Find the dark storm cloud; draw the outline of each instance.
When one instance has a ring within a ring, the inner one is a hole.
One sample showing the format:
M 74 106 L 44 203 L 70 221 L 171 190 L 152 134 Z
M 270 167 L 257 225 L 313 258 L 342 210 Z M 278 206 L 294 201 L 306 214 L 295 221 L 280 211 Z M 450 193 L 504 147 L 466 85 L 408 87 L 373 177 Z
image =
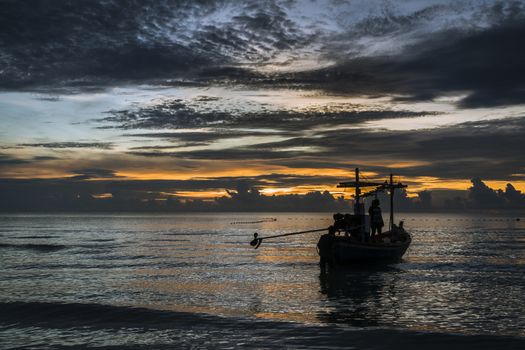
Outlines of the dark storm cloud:
M 165 150 L 174 150 L 180 148 L 187 147 L 206 146 L 210 144 L 207 142 L 185 142 L 183 143 L 177 143 L 176 145 L 160 146 L 162 145 L 144 146 L 137 146 L 128 148 L 130 149 L 132 155 L 135 151 L 139 156 L 141 152 L 145 152 L 147 154 L 151 152 L 154 153 L 159 153 Z
M 56 102 L 61 101 L 61 98 L 58 96 L 38 96 L 40 97 L 35 97 L 36 100 L 51 102 Z
M 296 73 L 288 77 L 288 81 L 297 83 L 301 81 L 305 84 L 314 87 L 351 94 L 389 95 L 398 94 L 402 100 L 430 100 L 437 97 L 461 93 L 469 94 L 457 104 L 463 108 L 490 107 L 525 103 L 525 47 L 519 43 L 525 35 L 525 20 L 501 24 L 479 32 L 469 33 L 455 31 L 433 34 L 423 41 L 408 47 L 401 54 L 389 56 L 361 57 L 341 62 L 334 66 L 317 71 Z
M 60 159 L 59 157 L 49 156 L 35 156 L 31 159 L 34 161 L 43 161 L 52 160 L 56 160 Z
M 525 149 L 525 117 L 512 118 L 464 123 L 447 127 L 419 130 L 396 131 L 363 129 L 338 129 L 327 131 L 311 131 L 306 135 L 301 133 L 289 134 L 285 140 L 270 142 L 260 142 L 233 148 L 219 149 L 175 150 L 168 148 L 149 146 L 143 149 L 131 150 L 130 154 L 147 157 L 171 157 L 179 159 L 222 160 L 261 160 L 268 164 L 297 168 L 330 168 L 347 169 L 362 165 L 368 170 L 386 174 L 391 171 L 390 166 L 399 163 L 407 163 L 399 172 L 405 176 L 425 176 L 462 179 L 475 177 L 481 174 L 491 179 L 505 179 L 516 173 L 523 173 L 524 154 L 516 150 Z
M 305 152 L 300 151 L 270 150 L 254 147 L 245 147 L 243 148 L 217 150 L 203 150 L 189 151 L 167 152 L 155 151 L 151 152 L 141 151 L 131 151 L 127 154 L 146 157 L 173 157 L 189 159 L 218 160 L 267 160 L 298 157 Z
M 70 171 L 75 174 L 77 174 L 70 179 L 79 180 L 83 180 L 99 178 L 113 178 L 117 177 L 116 172 L 113 170 L 108 169 L 92 168 L 88 168 L 84 169 L 77 169 Z
M 60 158 L 49 156 L 36 156 L 29 158 L 23 158 L 15 157 L 11 155 L 5 154 L 0 153 L 0 166 L 7 166 L 12 165 L 27 164 L 41 161 L 54 160 L 58 159 Z
M 0 88 L 11 89 L 47 87 L 52 88 L 83 89 L 131 82 L 168 84 L 193 83 L 205 86 L 224 83 L 249 85 L 261 87 L 289 87 L 316 88 L 356 95 L 395 95 L 404 100 L 427 100 L 446 95 L 464 93 L 469 95 L 457 104 L 463 108 L 489 107 L 524 103 L 525 49 L 521 42 L 525 34 L 524 4 L 520 1 L 464 4 L 444 3 L 440 5 L 431 4 L 413 11 L 395 12 L 393 3 L 347 27 L 321 32 L 314 19 L 304 19 L 304 23 L 292 19 L 289 13 L 302 4 L 273 1 L 268 2 L 194 1 L 171 0 L 155 1 L 34 1 L 2 1 L 0 15 Z M 271 61 L 281 54 L 285 62 L 309 56 L 337 62 L 332 66 L 321 70 L 292 73 L 257 73 L 251 69 L 263 63 L 281 64 L 279 60 Z M 400 50 L 367 53 L 367 46 L 390 38 Z M 465 17 L 447 29 L 441 18 L 469 11 L 477 4 L 480 9 Z M 331 2 L 335 14 L 344 5 Z
M 185 145 L 207 145 L 217 140 L 253 136 L 257 136 L 266 135 L 267 133 L 260 131 L 253 131 L 225 129 L 213 129 L 208 132 L 201 132 L 197 131 L 193 132 L 157 132 L 129 134 L 123 134 L 123 136 L 129 137 L 151 139 L 156 139 L 173 142 L 182 143 Z M 143 147 L 135 147 L 132 149 L 146 149 Z M 161 146 L 165 148 L 172 148 L 175 146 Z M 144 146 L 150 148 L 156 148 L 156 146 Z M 279 135 L 283 135 L 283 133 L 279 133 Z
M 419 26 L 426 25 L 432 25 L 432 20 L 439 16 L 450 15 L 451 10 L 450 6 L 442 5 L 431 5 L 427 7 L 407 14 L 395 14 L 386 7 L 383 13 L 372 15 L 360 21 L 347 32 L 343 34 L 358 38 L 364 36 L 381 37 L 393 33 L 403 33 L 408 32 Z
M 434 32 L 439 31 L 438 24 L 440 18 L 449 18 L 459 13 L 461 5 L 445 4 L 430 5 L 421 9 L 404 13 L 395 12 L 395 5 L 390 7 L 386 1 L 380 12 L 373 12 L 356 23 L 354 23 L 338 33 L 333 34 L 323 41 L 321 53 L 325 59 L 343 61 L 348 59 L 348 57 L 363 56 L 367 56 L 366 52 L 370 50 L 369 46 L 373 46 L 378 41 L 389 39 L 389 41 L 396 42 L 394 50 L 398 51 L 410 41 L 416 40 L 424 33 Z
M 397 47 L 401 48 L 412 42 L 416 41 L 431 39 L 433 34 L 446 30 L 454 29 L 457 34 L 469 35 L 481 29 L 518 21 L 524 18 L 525 6 L 522 1 L 490 1 L 486 2 L 466 1 L 439 1 L 427 2 L 422 1 L 409 6 L 410 10 L 400 11 L 395 2 L 385 2 L 375 11 L 370 12 L 368 16 L 348 26 L 340 33 L 335 34 L 323 43 L 323 51 L 331 58 L 338 57 L 340 60 L 349 54 L 363 56 L 360 52 L 367 52 L 369 46 L 383 40 L 396 41 Z M 397 52 L 396 47 L 392 47 L 389 51 Z
M 261 128 L 272 129 L 276 128 L 287 131 L 295 131 L 308 129 L 316 126 L 327 125 L 355 124 L 370 120 L 375 120 L 387 118 L 397 118 L 416 117 L 439 114 L 435 112 L 417 112 L 403 110 L 399 111 L 378 109 L 374 110 L 367 110 L 363 108 L 357 108 L 365 106 L 353 106 L 354 110 L 333 111 L 329 110 L 261 110 L 257 111 L 225 110 L 200 110 L 195 106 L 180 99 L 166 99 L 153 105 L 128 109 L 108 111 L 111 116 L 98 120 L 106 124 L 102 128 L 137 129 L 175 129 L 209 127 L 221 128 L 232 127 L 236 128 L 248 127 L 254 129 Z
M 236 57 L 251 63 L 264 62 L 275 57 L 280 51 L 296 49 L 311 44 L 316 37 L 316 34 L 307 34 L 302 31 L 295 22 L 290 19 L 282 7 L 278 3 L 263 2 L 248 2 L 243 7 L 239 15 L 233 16 L 230 22 L 217 25 L 207 25 L 195 33 L 190 48 L 201 51 L 212 52 L 219 52 L 228 57 Z
M 203 15 L 216 9 L 216 1 L 93 1 L 89 0 L 67 1 L 8 1 L 0 3 L 0 37 L 1 87 L 9 89 L 44 86 L 60 87 L 61 85 L 76 86 L 132 81 L 144 81 L 167 77 L 180 76 L 196 67 L 210 64 L 216 57 L 211 52 L 200 54 L 168 38 L 171 34 L 176 35 L 180 29 L 177 24 L 181 19 L 191 15 Z M 222 63 L 227 62 L 223 56 Z
M 202 108 L 179 99 L 167 99 L 154 104 L 127 110 L 110 111 L 111 116 L 98 120 L 105 125 L 101 128 L 116 128 L 128 130 L 139 129 L 175 129 L 208 128 L 210 132 L 169 132 L 124 134 L 128 136 L 137 136 L 168 141 L 182 142 L 178 147 L 209 145 L 217 140 L 252 136 L 269 138 L 291 138 L 291 141 L 284 141 L 273 144 L 261 138 L 249 145 L 226 149 L 172 150 L 176 146 L 162 145 L 152 145 L 131 148 L 129 154 L 147 157 L 162 157 L 167 156 L 192 159 L 226 160 L 230 159 L 239 160 L 247 159 L 272 160 L 299 157 L 310 150 L 303 148 L 313 146 L 324 148 L 323 143 L 311 142 L 309 138 L 301 137 L 305 130 L 312 130 L 317 127 L 334 127 L 362 123 L 366 121 L 388 118 L 404 118 L 439 115 L 435 112 L 416 112 L 399 110 L 373 109 L 368 110 L 363 106 L 357 105 L 341 106 L 352 110 L 341 109 L 301 110 L 269 110 L 261 109 L 257 111 L 225 110 L 213 110 L 213 108 Z M 251 128 L 258 131 L 244 131 Z M 303 147 L 295 150 L 294 147 Z
M 269 148 L 292 147 L 303 145 L 318 146 L 321 151 L 311 157 L 302 157 L 298 159 L 280 160 L 278 164 L 293 167 L 302 167 L 309 163 L 311 167 L 325 166 L 327 159 L 334 159 L 334 167 L 345 166 L 344 155 L 350 153 L 353 164 L 376 162 L 380 164 L 385 161 L 396 162 L 412 161 L 425 162 L 426 164 L 405 167 L 399 171 L 406 176 L 431 176 L 464 179 L 482 175 L 491 179 L 506 179 L 514 173 L 521 173 L 525 162 L 525 154 L 516 150 L 525 149 L 525 117 L 465 123 L 460 125 L 425 130 L 391 131 L 356 130 L 323 132 L 314 138 L 296 138 L 277 143 L 264 145 Z M 389 173 L 388 164 L 383 167 L 366 165 L 367 170 Z
M 54 149 L 63 149 L 86 148 L 91 148 L 109 150 L 113 148 L 113 143 L 109 142 L 51 142 L 47 143 L 33 143 L 19 144 L 19 146 L 28 147 L 38 147 Z
M 416 164 L 402 169 L 406 176 L 432 176 L 463 179 L 485 174 L 492 179 L 504 179 L 515 173 L 520 173 L 525 159 L 517 149 L 525 149 L 525 117 L 509 118 L 498 120 L 472 122 L 446 127 L 423 130 L 393 131 L 346 127 L 371 120 L 400 117 L 416 117 L 437 114 L 430 112 L 415 112 L 380 110 L 328 111 L 307 110 L 298 112 L 290 111 L 227 112 L 199 111 L 181 100 L 167 101 L 149 107 L 111 112 L 112 116 L 101 121 L 123 129 L 145 129 L 210 128 L 210 133 L 198 133 L 185 132 L 178 136 L 173 132 L 145 133 L 140 134 L 154 139 L 158 137 L 164 141 L 172 137 L 184 146 L 210 144 L 214 141 L 230 137 L 223 129 L 212 129 L 216 126 L 237 128 L 254 128 L 264 130 L 252 136 L 263 135 L 270 138 L 266 141 L 261 139 L 248 145 L 239 145 L 234 148 L 183 150 L 164 145 L 150 145 L 130 150 L 130 154 L 146 157 L 169 157 L 189 159 L 230 160 L 263 160 L 267 163 L 292 167 L 346 168 L 364 163 L 369 170 L 386 173 L 391 162 L 412 162 Z M 316 127 L 330 126 L 330 131 L 316 131 Z M 266 128 L 278 128 L 278 132 L 264 133 Z M 385 166 L 370 166 L 371 161 L 381 164 L 387 161 Z M 278 141 L 270 141 L 272 137 L 277 137 Z
M 253 74 L 241 67 L 235 67 L 240 61 L 263 62 L 273 57 L 281 50 L 289 50 L 307 45 L 314 36 L 305 34 L 291 21 L 278 3 L 260 3 L 256 1 L 241 3 L 224 0 L 208 1 L 169 0 L 153 1 L 97 1 L 87 0 L 50 2 L 45 0 L 15 1 L 6 0 L 1 3 L 0 20 L 0 62 L 2 66 L 0 87 L 7 89 L 36 88 L 44 86 L 50 88 L 87 89 L 131 82 L 144 83 L 198 83 L 195 79 L 208 80 L 223 79 L 248 81 Z
M 250 131 L 230 129 L 211 129 L 207 132 L 163 132 L 159 132 L 132 134 L 125 134 L 122 136 L 144 139 L 150 139 L 154 142 L 158 140 L 171 143 L 170 145 L 161 145 L 139 146 L 129 148 L 135 155 L 152 156 L 158 156 L 163 155 L 162 152 L 169 150 L 174 150 L 186 147 L 207 146 L 217 141 L 226 139 L 234 141 L 241 137 L 258 136 L 264 136 L 269 134 L 263 131 Z M 295 135 L 295 132 L 279 132 L 278 136 Z M 146 151 L 145 154 L 141 152 Z
M 30 161 L 27 160 L 14 157 L 4 154 L 0 154 L 0 166 L 5 165 L 12 165 L 29 163 Z

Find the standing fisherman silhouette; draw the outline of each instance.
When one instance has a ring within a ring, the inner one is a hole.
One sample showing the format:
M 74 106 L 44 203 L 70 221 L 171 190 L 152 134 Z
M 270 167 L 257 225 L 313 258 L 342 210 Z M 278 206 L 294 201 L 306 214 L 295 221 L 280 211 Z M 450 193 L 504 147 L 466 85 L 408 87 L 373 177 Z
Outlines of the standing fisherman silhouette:
M 382 226 L 383 228 L 384 224 L 382 216 L 381 209 L 379 205 L 380 203 L 378 199 L 373 199 L 372 204 L 369 209 L 369 213 L 371 226 L 371 240 L 373 241 L 375 237 L 374 238 L 376 231 L 378 236 L 379 235 L 380 235 L 382 231 Z

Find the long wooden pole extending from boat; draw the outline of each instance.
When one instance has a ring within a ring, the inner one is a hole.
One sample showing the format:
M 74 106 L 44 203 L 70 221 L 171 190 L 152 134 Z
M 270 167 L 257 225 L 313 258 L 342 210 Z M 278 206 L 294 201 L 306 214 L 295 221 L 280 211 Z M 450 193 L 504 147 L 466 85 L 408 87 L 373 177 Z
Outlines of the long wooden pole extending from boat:
M 326 231 L 330 229 L 328 228 L 323 228 L 319 229 L 314 229 L 305 231 L 301 231 L 288 233 L 269 236 L 263 237 L 258 237 L 258 233 L 256 231 L 254 234 L 254 239 L 249 243 L 253 246 L 257 249 L 259 247 L 263 240 L 268 239 L 287 236 L 304 234 L 309 233 L 313 233 L 317 232 Z

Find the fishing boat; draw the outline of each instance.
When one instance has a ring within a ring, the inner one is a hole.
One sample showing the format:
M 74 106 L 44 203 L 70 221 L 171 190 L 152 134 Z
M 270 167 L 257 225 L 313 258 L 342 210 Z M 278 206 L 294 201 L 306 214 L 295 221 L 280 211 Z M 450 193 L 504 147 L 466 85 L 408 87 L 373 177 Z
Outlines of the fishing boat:
M 395 262 L 401 260 L 411 243 L 411 235 L 405 230 L 402 220 L 396 225 L 394 219 L 394 194 L 396 189 L 406 188 L 407 186 L 399 182 L 395 183 L 391 173 L 388 181 L 380 182 L 360 181 L 359 168 L 355 168 L 355 181 L 339 183 L 338 188 L 355 188 L 354 203 L 354 215 L 345 215 L 337 221 L 337 214 L 333 216 L 336 220 L 334 224 L 335 232 L 327 251 L 317 250 L 322 258 L 324 254 L 329 265 L 345 265 L 357 263 L 361 261 L 372 262 Z M 365 214 L 363 199 L 372 195 L 376 197 L 379 192 L 388 192 L 390 201 L 390 218 L 388 231 L 370 238 L 370 216 Z M 368 189 L 364 194 L 362 189 Z
M 258 233 L 254 233 L 254 238 L 251 243 L 256 249 L 260 246 L 263 240 L 287 236 L 326 231 L 329 231 L 321 237 L 317 246 L 320 257 L 320 264 L 323 269 L 327 264 L 332 267 L 358 264 L 362 262 L 373 263 L 398 262 L 404 255 L 411 243 L 411 235 L 405 230 L 402 220 L 397 226 L 394 222 L 394 190 L 408 187 L 400 182 L 394 182 L 392 173 L 388 180 L 383 182 L 361 181 L 359 168 L 355 168 L 355 181 L 339 183 L 338 188 L 355 188 L 353 214 L 334 214 L 334 224 L 327 228 L 309 230 L 263 237 L 259 237 Z M 389 227 L 387 231 L 374 236 L 370 236 L 370 216 L 365 213 L 364 198 L 377 195 L 381 192 L 389 193 L 390 211 Z

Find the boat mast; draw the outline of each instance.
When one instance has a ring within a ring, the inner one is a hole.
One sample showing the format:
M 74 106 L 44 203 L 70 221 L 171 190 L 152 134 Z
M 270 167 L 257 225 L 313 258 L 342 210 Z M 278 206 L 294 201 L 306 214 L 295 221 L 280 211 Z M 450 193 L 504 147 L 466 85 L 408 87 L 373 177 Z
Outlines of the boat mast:
M 383 182 L 364 181 L 360 181 L 360 177 L 359 168 L 355 168 L 355 181 L 342 182 L 337 185 L 338 188 L 355 188 L 354 205 L 354 215 L 365 215 L 364 204 L 365 203 L 361 203 L 361 197 L 367 197 L 366 193 L 362 196 L 361 191 L 362 188 L 371 187 L 376 187 L 376 191 L 379 190 L 388 190 L 388 185 L 387 181 Z
M 355 168 L 355 177 L 356 181 L 355 192 L 354 214 L 358 215 L 359 213 L 360 215 L 360 203 L 359 205 L 360 200 L 360 196 L 359 177 L 359 168 Z
M 391 172 L 390 177 L 390 185 L 389 183 L 390 191 L 390 218 L 389 229 L 391 230 L 393 229 L 394 217 L 394 188 L 395 188 L 393 184 L 393 175 Z
M 390 222 L 389 226 L 391 231 L 394 226 L 394 193 L 396 188 L 405 188 L 408 186 L 398 182 L 394 184 L 393 178 L 393 174 L 390 174 L 389 181 L 379 182 L 367 181 L 361 182 L 359 178 L 359 168 L 355 168 L 355 175 L 356 181 L 342 182 L 337 185 L 338 188 L 355 188 L 355 194 L 354 215 L 365 215 L 364 206 L 360 204 L 361 194 L 361 187 L 375 187 L 375 190 L 364 194 L 364 198 L 365 197 L 374 193 L 376 196 L 378 191 L 390 191 Z

